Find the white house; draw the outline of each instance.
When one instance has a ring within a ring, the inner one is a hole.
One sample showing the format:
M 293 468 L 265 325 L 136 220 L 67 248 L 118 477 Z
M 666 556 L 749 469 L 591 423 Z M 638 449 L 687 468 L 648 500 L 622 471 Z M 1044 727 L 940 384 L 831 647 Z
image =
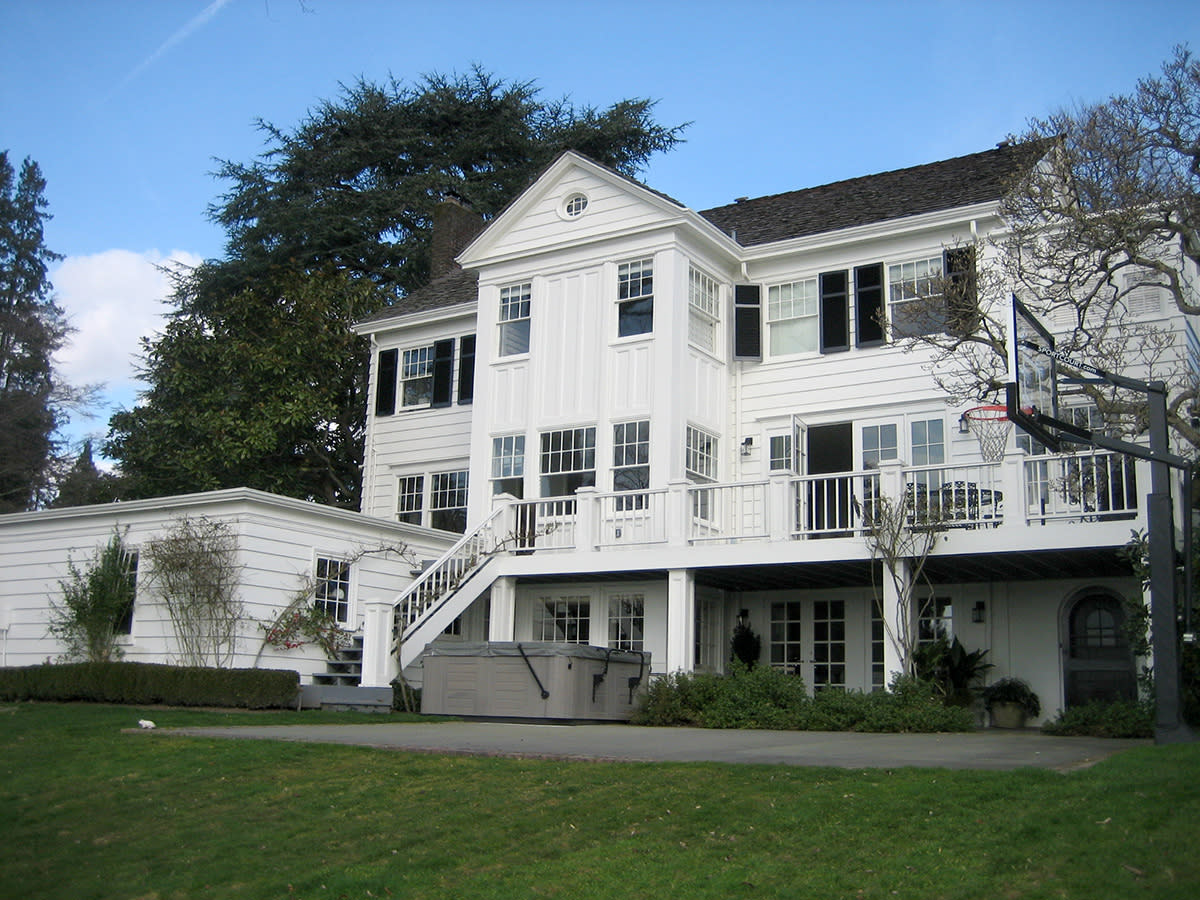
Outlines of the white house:
M 762 636 L 762 662 L 800 673 L 811 687 L 881 688 L 900 666 L 893 625 L 900 612 L 897 589 L 870 550 L 864 506 L 881 493 L 935 506 L 947 519 L 918 586 L 921 635 L 953 634 L 969 649 L 987 648 L 995 677 L 1012 674 L 1030 681 L 1048 713 L 1095 696 L 1133 696 L 1135 665 L 1122 632 L 1123 598 L 1140 598 L 1141 587 L 1118 552 L 1145 522 L 1143 465 L 1106 452 L 1030 456 L 1029 438 L 1008 437 L 1002 460 L 984 460 L 979 442 L 935 388 L 922 351 L 907 352 L 899 338 L 912 329 L 947 326 L 915 319 L 912 299 L 940 277 L 965 279 L 993 261 L 987 238 L 1003 228 L 996 205 L 1014 175 L 1037 160 L 1030 147 L 1002 145 L 983 153 L 699 212 L 574 153 L 565 153 L 460 252 L 457 263 L 402 305 L 358 325 L 373 353 L 363 511 L 374 517 L 463 529 L 463 541 L 401 596 L 382 596 L 367 612 L 365 684 L 384 684 L 396 674 L 391 628 L 393 608 L 406 625 L 398 665 L 418 664 L 425 645 L 452 624 L 467 638 L 496 641 L 565 641 L 651 652 L 653 672 L 723 670 L 739 616 Z M 1169 319 L 1167 306 L 1153 296 L 1139 312 L 1148 322 Z M 461 234 L 468 214 L 447 210 Z
M 1136 665 L 1123 634 L 1124 598 L 1140 598 L 1141 586 L 1118 552 L 1145 523 L 1145 465 L 1105 451 L 1052 456 L 1013 434 L 993 461 L 933 384 L 923 352 L 905 350 L 904 333 L 948 324 L 915 318 L 913 299 L 943 277 L 971 283 L 971 272 L 995 264 L 987 238 L 1003 228 L 996 206 L 1012 176 L 1037 161 L 1029 147 L 1003 145 L 982 153 L 699 212 L 574 153 L 565 153 L 487 226 L 459 207 L 444 205 L 435 228 L 435 279 L 401 304 L 356 326 L 371 341 L 372 363 L 362 511 L 353 514 L 247 491 L 0 516 L 0 636 L 6 665 L 36 663 L 59 652 L 45 629 L 46 609 L 71 556 L 79 563 L 119 524 L 135 549 L 182 515 L 208 515 L 233 523 L 246 564 L 245 600 L 253 622 L 269 621 L 306 577 L 345 583 L 326 598 L 363 641 L 362 686 L 386 687 L 402 669 L 415 680 L 431 641 L 558 641 L 649 652 L 653 672 L 724 670 L 734 624 L 746 621 L 762 638 L 761 662 L 799 673 L 812 688 L 881 689 L 901 664 L 894 635 L 904 609 L 896 584 L 872 551 L 870 522 L 883 497 L 904 498 L 942 524 L 916 592 L 920 636 L 954 635 L 969 649 L 987 649 L 993 677 L 1016 674 L 1033 684 L 1046 714 L 1094 696 L 1133 696 Z M 176 654 L 164 616 L 140 591 L 125 652 L 128 659 L 164 660 Z M 320 680 L 329 666 L 313 649 L 261 653 L 261 629 L 248 628 L 237 662 L 298 668 L 306 681 Z M 1147 294 L 1136 312 L 1148 322 L 1170 322 L 1168 305 Z M 368 548 L 401 543 L 408 555 L 362 553 Z

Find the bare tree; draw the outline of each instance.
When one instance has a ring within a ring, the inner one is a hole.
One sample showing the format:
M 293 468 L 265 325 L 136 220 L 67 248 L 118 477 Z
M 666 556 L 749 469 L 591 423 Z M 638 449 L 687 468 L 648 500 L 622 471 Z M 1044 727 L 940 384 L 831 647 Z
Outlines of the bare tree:
M 185 665 L 223 667 L 232 664 L 244 608 L 237 594 L 241 573 L 236 536 L 227 524 L 201 516 L 195 519 L 184 517 L 176 521 L 169 533 L 148 543 L 145 555 L 150 564 L 150 578 L 164 601 L 178 641 L 180 659 Z
M 932 374 L 953 401 L 1000 401 L 1005 372 L 1008 299 L 1013 293 L 1056 328 L 1060 349 L 1068 357 L 1105 370 L 1168 383 L 1169 424 L 1182 443 L 1200 450 L 1200 431 L 1193 424 L 1198 395 L 1195 377 L 1188 367 L 1185 337 L 1147 303 L 1165 298 L 1184 316 L 1200 315 L 1197 281 L 1200 264 L 1200 64 L 1185 47 L 1178 47 L 1157 76 L 1140 79 L 1133 92 L 1032 120 L 1018 141 L 1038 151 L 1038 159 L 1008 191 L 999 208 L 1007 230 L 978 245 L 977 307 L 954 327 L 917 329 L 925 333 L 902 336 L 911 345 L 933 347 Z M 1105 385 L 1080 386 L 1114 432 L 1135 436 L 1146 429 L 1144 396 Z M 944 309 L 955 288 L 949 275 L 928 285 L 930 309 Z

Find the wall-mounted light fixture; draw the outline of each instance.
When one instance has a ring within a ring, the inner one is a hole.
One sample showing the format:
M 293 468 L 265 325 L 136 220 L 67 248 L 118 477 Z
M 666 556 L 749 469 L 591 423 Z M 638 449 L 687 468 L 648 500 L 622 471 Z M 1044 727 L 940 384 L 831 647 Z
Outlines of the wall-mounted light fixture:
M 959 416 L 958 425 L 958 430 L 960 434 L 966 434 L 970 433 L 970 427 L 966 412 Z
M 975 602 L 971 612 L 972 618 L 972 622 L 977 623 L 982 623 L 985 621 L 986 607 L 984 601 L 980 600 Z
M 746 437 L 742 443 L 741 448 L 741 456 L 749 456 L 753 448 L 753 437 Z

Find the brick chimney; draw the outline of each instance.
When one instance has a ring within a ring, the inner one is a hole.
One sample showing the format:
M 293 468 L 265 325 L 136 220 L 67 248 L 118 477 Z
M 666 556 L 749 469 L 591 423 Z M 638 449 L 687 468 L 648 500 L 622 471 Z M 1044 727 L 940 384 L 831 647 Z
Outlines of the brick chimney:
M 481 217 L 470 209 L 465 200 L 453 195 L 446 195 L 434 210 L 433 219 L 431 255 L 431 278 L 436 279 L 460 269 L 454 259 L 483 228 L 484 223 Z

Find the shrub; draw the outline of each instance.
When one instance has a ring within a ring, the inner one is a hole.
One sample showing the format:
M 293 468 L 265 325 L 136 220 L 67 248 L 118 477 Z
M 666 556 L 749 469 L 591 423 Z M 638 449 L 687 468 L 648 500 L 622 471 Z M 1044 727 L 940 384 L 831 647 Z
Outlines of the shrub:
M 49 665 L 0 669 L 0 699 L 7 701 L 81 701 L 136 705 L 209 706 L 259 709 L 296 707 L 299 690 L 299 675 L 296 671 L 259 669 L 223 669 L 120 662 Z
M 864 693 L 834 689 L 821 690 L 811 698 L 801 678 L 762 665 L 752 670 L 736 666 L 728 676 L 677 673 L 652 680 L 633 715 L 634 725 L 685 725 L 715 728 L 745 728 L 877 732 L 938 732 L 974 730 L 973 716 L 966 708 L 945 706 L 937 686 L 914 679 L 898 679 L 890 692 Z
M 1125 701 L 1093 701 L 1061 711 L 1054 720 L 1043 724 L 1043 733 L 1054 735 L 1117 738 L 1144 738 L 1153 736 L 1155 715 L 1153 702 L 1147 701 L 1137 702 Z
M 135 591 L 135 559 L 125 547 L 122 532 L 115 530 L 106 545 L 98 548 L 92 561 L 82 572 L 72 560 L 68 560 L 68 579 L 58 582 L 63 593 L 61 606 L 51 601 L 49 632 L 64 644 L 64 659 L 74 661 L 105 662 L 118 659 L 123 654 L 117 643 L 119 628 L 132 614 Z

